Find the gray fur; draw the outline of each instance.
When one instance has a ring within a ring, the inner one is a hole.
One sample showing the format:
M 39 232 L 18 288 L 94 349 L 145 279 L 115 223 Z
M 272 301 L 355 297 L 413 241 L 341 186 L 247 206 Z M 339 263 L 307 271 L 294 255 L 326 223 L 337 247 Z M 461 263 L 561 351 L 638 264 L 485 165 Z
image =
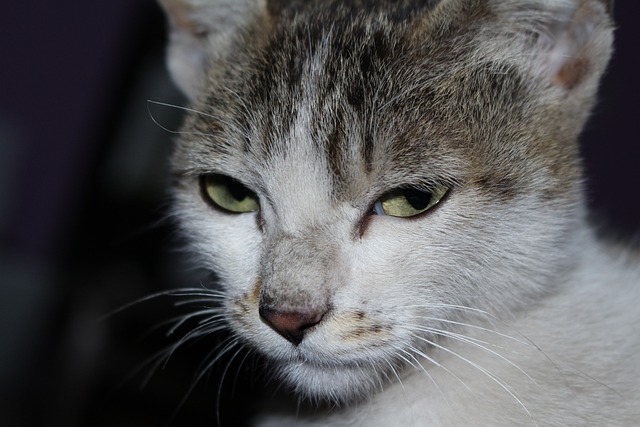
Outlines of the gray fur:
M 342 409 L 323 416 L 261 419 L 265 425 L 565 425 L 632 425 L 640 414 L 637 408 L 640 341 L 632 326 L 639 320 L 635 306 L 640 300 L 639 255 L 606 247 L 594 237 L 586 218 L 577 140 L 587 119 L 612 49 L 612 25 L 604 3 L 596 0 L 252 1 L 225 2 L 213 0 L 162 0 L 174 27 L 169 56 L 173 75 L 193 101 L 175 151 L 176 211 L 203 265 L 219 273 L 225 298 L 226 321 L 242 341 L 269 357 L 281 379 L 302 396 L 343 404 Z M 261 212 L 233 215 L 210 208 L 198 188 L 198 176 L 215 173 L 230 176 L 254 191 L 260 200 Z M 407 219 L 372 215 L 372 205 L 385 193 L 405 186 L 429 191 L 440 186 L 450 188 L 447 199 L 423 216 Z M 306 332 L 303 341 L 295 347 L 259 319 L 258 306 L 287 311 L 322 311 L 322 321 Z M 197 58 L 202 67 L 195 70 L 179 66 L 183 57 Z

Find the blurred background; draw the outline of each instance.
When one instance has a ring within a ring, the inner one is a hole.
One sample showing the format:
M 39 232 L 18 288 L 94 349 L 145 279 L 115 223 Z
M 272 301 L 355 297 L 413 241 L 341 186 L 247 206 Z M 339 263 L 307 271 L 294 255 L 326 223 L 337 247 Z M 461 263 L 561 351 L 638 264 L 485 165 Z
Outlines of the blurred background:
M 180 111 L 152 104 L 148 100 L 184 105 L 184 100 L 171 83 L 164 68 L 165 20 L 153 0 L 111 0 L 107 2 L 23 0 L 4 4 L 0 24 L 0 282 L 0 426 L 194 426 L 235 425 L 252 411 L 236 397 L 253 393 L 251 370 L 231 366 L 220 394 L 218 385 L 227 363 L 217 367 L 190 392 L 190 384 L 204 356 L 219 344 L 216 338 L 202 340 L 180 350 L 146 381 L 152 356 L 173 342 L 160 323 L 184 310 L 167 297 L 144 302 L 107 318 L 102 317 L 115 309 L 150 294 L 169 289 L 198 286 L 203 278 L 187 269 L 168 215 L 168 160 L 172 135 L 161 127 L 176 129 L 180 122 Z M 601 89 L 601 99 L 583 137 L 591 207 L 598 222 L 622 239 L 637 239 L 640 229 L 639 167 L 640 163 L 640 89 L 638 56 L 640 2 L 617 1 L 615 14 L 618 25 L 616 52 Z

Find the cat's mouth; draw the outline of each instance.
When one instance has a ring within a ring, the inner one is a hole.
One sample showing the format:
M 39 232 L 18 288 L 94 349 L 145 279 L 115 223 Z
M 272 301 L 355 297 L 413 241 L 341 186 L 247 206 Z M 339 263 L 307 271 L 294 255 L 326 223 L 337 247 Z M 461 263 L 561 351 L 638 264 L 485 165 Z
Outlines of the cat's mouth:
M 234 315 L 229 317 L 231 329 L 244 338 L 245 342 L 265 357 L 273 373 L 300 395 L 336 403 L 353 401 L 374 389 L 378 389 L 390 378 L 394 378 L 406 367 L 399 354 L 407 350 L 402 343 L 405 337 L 397 334 L 393 319 L 385 318 L 382 313 L 367 311 L 359 307 L 326 310 L 320 319 L 301 316 L 290 318 L 267 313 L 259 313 L 259 304 L 257 298 L 251 304 L 245 299 L 231 307 L 244 309 L 232 311 Z
M 356 369 L 368 364 L 372 363 L 370 358 L 358 357 L 351 354 L 348 359 L 340 358 L 329 359 L 326 354 L 319 354 L 313 350 L 296 348 L 289 359 L 285 360 L 284 362 L 298 365 L 302 365 L 319 369 Z
M 298 394 L 316 400 L 325 400 L 334 404 L 351 402 L 377 388 L 403 369 L 402 365 L 392 353 L 392 345 L 383 345 L 379 342 L 374 345 L 368 341 L 362 341 L 357 344 L 341 339 L 331 335 L 331 328 L 326 325 L 316 325 L 299 344 L 295 345 L 284 338 L 271 335 L 268 339 L 279 350 L 275 351 L 266 350 L 264 343 L 256 346 L 267 359 L 271 361 L 271 366 L 279 378 L 286 383 Z
M 336 404 L 341 404 L 356 400 L 382 384 L 390 373 L 376 367 L 371 361 L 354 360 L 348 361 L 321 361 L 301 355 L 295 360 L 278 364 L 276 370 L 278 376 L 298 394 L 316 400 L 324 400 Z

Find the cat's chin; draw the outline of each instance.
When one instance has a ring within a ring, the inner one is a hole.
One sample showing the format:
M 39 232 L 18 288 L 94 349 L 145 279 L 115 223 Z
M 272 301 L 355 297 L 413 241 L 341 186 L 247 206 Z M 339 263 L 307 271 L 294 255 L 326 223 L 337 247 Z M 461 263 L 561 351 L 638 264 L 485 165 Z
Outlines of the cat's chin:
M 381 387 L 383 374 L 372 367 L 367 367 L 352 365 L 338 365 L 332 366 L 322 365 L 306 362 L 294 362 L 281 365 L 278 370 L 280 378 L 291 386 L 297 394 L 313 401 L 323 401 L 335 404 L 344 404 L 358 400 L 363 396 L 369 395 L 372 390 Z

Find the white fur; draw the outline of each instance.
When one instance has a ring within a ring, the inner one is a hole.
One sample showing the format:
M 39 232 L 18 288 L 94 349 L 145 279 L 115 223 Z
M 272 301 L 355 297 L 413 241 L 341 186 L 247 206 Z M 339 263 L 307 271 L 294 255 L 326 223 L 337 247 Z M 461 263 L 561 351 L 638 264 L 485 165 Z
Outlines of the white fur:
M 510 204 L 488 206 L 470 189 L 460 189 L 432 214 L 418 221 L 375 216 L 362 239 L 352 239 L 352 229 L 359 212 L 351 206 L 331 206 L 326 179 L 317 166 L 324 161 L 304 134 L 306 121 L 302 115 L 291 132 L 299 143 L 285 161 L 274 159 L 264 170 L 264 180 L 272 205 L 262 199 L 267 233 L 259 233 L 253 215 L 230 216 L 212 210 L 202 203 L 196 190 L 179 195 L 189 217 L 186 221 L 205 265 L 220 273 L 223 287 L 230 299 L 246 300 L 261 272 L 258 266 L 267 262 L 284 264 L 300 286 L 318 290 L 331 288 L 333 310 L 296 348 L 260 320 L 256 304 L 239 325 L 231 316 L 230 322 L 242 337 L 271 358 L 282 379 L 304 395 L 348 399 L 367 397 L 358 404 L 347 405 L 317 419 L 301 417 L 262 419 L 261 425 L 445 426 L 584 425 L 633 425 L 638 418 L 640 347 L 635 325 L 639 321 L 640 271 L 638 257 L 605 247 L 595 239 L 577 207 L 573 214 L 566 216 L 539 203 L 535 195 L 522 197 Z M 300 239 L 316 248 L 318 260 L 330 252 L 333 262 L 317 265 L 307 259 L 272 259 L 268 248 L 275 236 L 283 233 Z M 345 335 L 362 325 L 352 320 L 354 311 L 366 311 L 366 323 L 389 326 L 388 332 L 348 340 Z M 449 331 L 449 338 L 436 340 L 435 347 L 426 346 L 424 328 Z M 305 224 L 316 232 L 307 234 Z M 310 276 L 302 273 L 322 269 Z M 322 274 L 330 280 L 316 281 Z
M 638 259 L 627 259 L 625 255 L 600 247 L 589 233 L 585 233 L 581 242 L 582 252 L 579 266 L 557 293 L 507 320 L 479 324 L 488 329 L 464 328 L 458 332 L 465 340 L 449 340 L 445 351 L 430 352 L 428 356 L 439 364 L 418 357 L 423 368 L 411 368 L 402 378 L 359 405 L 337 410 L 317 420 L 269 418 L 262 419 L 261 426 L 393 426 L 397 425 L 410 426 L 636 426 L 640 411 L 637 404 L 639 396 L 637 380 L 640 374 L 640 350 L 635 327 L 628 327 L 638 322 L 640 271 Z
M 213 210 L 203 201 L 195 178 L 177 193 L 177 206 L 183 226 L 204 266 L 219 273 L 225 298 L 227 320 L 238 337 L 268 357 L 280 378 L 302 396 L 342 402 L 343 406 L 323 414 L 261 417 L 258 423 L 265 426 L 518 426 L 634 425 L 640 417 L 636 403 L 640 398 L 640 340 L 637 333 L 640 299 L 639 256 L 608 247 L 596 239 L 586 219 L 578 182 L 563 189 L 567 196 L 551 203 L 535 191 L 524 191 L 502 202 L 466 183 L 454 186 L 448 199 L 426 216 L 410 220 L 373 215 L 361 236 L 356 231 L 365 210 L 380 196 L 380 187 L 393 180 L 391 189 L 421 180 L 428 182 L 443 178 L 426 167 L 414 176 L 387 170 L 385 160 L 376 158 L 371 175 L 357 173 L 359 165 L 351 164 L 353 198 L 345 201 L 333 196 L 326 155 L 312 137 L 314 85 L 307 85 L 289 133 L 279 136 L 267 158 L 197 159 L 209 171 L 237 178 L 256 192 L 260 200 L 263 231 L 254 214 L 232 215 Z M 594 39 L 582 40 L 581 33 L 592 24 L 577 13 L 579 1 L 547 0 L 544 6 L 560 14 L 552 19 L 570 26 L 546 26 L 550 38 L 525 63 L 552 78 L 577 49 L 587 48 L 597 60 L 588 81 L 573 94 L 556 88 L 553 96 L 590 100 L 609 53 L 610 31 Z M 330 309 L 319 324 L 308 330 L 296 347 L 259 319 L 256 285 L 260 290 L 307 306 L 327 301 Z M 489 41 L 487 50 L 496 57 L 522 51 L 522 40 L 508 42 Z M 454 156 L 441 160 L 440 171 L 462 171 L 467 164 Z M 308 69 L 307 82 L 323 71 L 320 55 Z M 360 133 L 354 124 L 344 138 L 358 147 Z M 386 147 L 392 135 L 376 133 L 377 146 Z M 531 180 L 550 179 L 542 163 Z M 493 6 L 518 11 L 520 2 L 505 2 Z M 549 185 L 533 182 L 531 188 L 548 191 Z M 253 138 L 259 138 L 260 128 L 246 130 Z

